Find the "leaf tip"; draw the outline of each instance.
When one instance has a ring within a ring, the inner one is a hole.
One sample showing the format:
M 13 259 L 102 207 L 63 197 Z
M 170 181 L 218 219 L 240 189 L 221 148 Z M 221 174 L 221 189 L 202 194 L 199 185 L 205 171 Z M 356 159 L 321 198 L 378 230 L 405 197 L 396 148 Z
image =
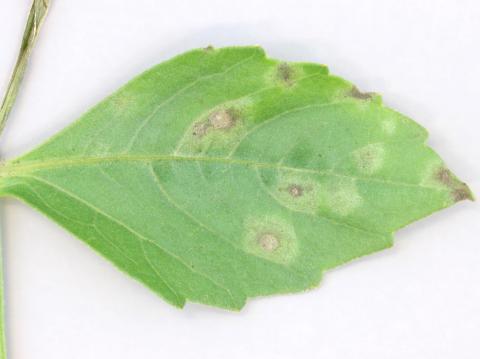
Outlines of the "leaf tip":
M 435 172 L 434 176 L 436 181 L 444 186 L 450 190 L 450 194 L 452 199 L 454 203 L 466 200 L 474 201 L 475 199 L 473 193 L 470 189 L 467 184 L 461 181 L 447 168 L 442 166 Z
M 473 193 L 466 183 L 462 183 L 461 187 L 457 188 L 456 189 L 452 191 L 452 195 L 455 202 L 459 202 L 463 200 L 466 200 L 475 201 L 475 198 Z

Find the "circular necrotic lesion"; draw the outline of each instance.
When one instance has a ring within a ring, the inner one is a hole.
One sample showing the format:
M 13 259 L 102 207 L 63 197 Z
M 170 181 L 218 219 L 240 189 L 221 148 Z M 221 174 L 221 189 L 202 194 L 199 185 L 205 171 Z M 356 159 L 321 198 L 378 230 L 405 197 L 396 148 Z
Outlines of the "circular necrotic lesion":
M 287 220 L 277 217 L 262 215 L 248 218 L 245 223 L 244 249 L 246 252 L 271 261 L 283 264 L 289 264 L 298 254 L 298 241 L 293 226 Z
M 228 108 L 221 108 L 213 111 L 204 119 L 193 124 L 192 135 L 197 138 L 201 139 L 202 138 L 209 133 L 217 131 L 225 132 L 235 127 L 240 118 L 239 111 L 232 107 Z
M 292 184 L 287 188 L 288 192 L 292 197 L 297 198 L 303 196 L 304 190 L 305 189 L 301 186 L 296 184 Z
M 264 250 L 269 253 L 274 251 L 279 247 L 280 243 L 279 239 L 275 234 L 271 233 L 263 233 L 258 236 L 257 241 L 258 245 Z
M 274 175 L 274 179 L 269 183 L 265 184 L 267 187 L 271 196 L 275 198 L 278 203 L 291 210 L 308 213 L 314 213 L 317 211 L 318 207 L 319 196 L 321 191 L 321 186 L 318 178 L 314 175 L 302 173 L 295 171 L 280 170 Z
M 236 115 L 234 109 L 221 109 L 216 111 L 215 111 L 210 115 L 208 120 L 213 129 L 227 130 L 231 128 L 235 125 L 236 119 Z

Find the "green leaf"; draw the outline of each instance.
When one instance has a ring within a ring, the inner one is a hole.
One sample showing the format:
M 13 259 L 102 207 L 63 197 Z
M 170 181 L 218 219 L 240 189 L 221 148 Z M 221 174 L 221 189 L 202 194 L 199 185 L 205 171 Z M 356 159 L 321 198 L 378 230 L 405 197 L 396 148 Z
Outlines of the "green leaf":
M 81 239 L 124 271 L 145 284 L 173 305 L 183 306 L 186 300 L 232 309 L 240 309 L 250 297 L 301 291 L 318 285 L 324 271 L 356 258 L 392 246 L 394 231 L 435 211 L 472 197 L 470 190 L 449 171 L 435 152 L 424 144 L 428 133 L 413 121 L 382 105 L 379 95 L 361 92 L 349 82 L 329 74 L 325 66 L 307 63 L 286 63 L 267 58 L 261 48 L 253 47 L 235 47 L 216 50 L 211 48 L 190 51 L 145 72 L 89 111 L 76 122 L 28 154 L 5 163 L 1 170 L 0 192 L 27 202 Z

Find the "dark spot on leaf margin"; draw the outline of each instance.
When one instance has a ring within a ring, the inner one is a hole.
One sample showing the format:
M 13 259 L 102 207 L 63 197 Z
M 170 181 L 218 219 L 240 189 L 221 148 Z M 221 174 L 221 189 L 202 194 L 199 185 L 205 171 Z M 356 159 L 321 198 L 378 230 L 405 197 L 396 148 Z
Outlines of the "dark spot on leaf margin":
M 375 95 L 375 93 L 371 92 L 362 92 L 355 86 L 353 86 L 349 92 L 348 96 L 361 100 L 368 100 L 372 99 Z
M 473 194 L 467 185 L 456 178 L 451 171 L 444 167 L 441 167 L 436 171 L 434 176 L 436 181 L 442 184 L 446 187 L 450 189 L 451 196 L 455 203 L 464 200 L 474 200 Z

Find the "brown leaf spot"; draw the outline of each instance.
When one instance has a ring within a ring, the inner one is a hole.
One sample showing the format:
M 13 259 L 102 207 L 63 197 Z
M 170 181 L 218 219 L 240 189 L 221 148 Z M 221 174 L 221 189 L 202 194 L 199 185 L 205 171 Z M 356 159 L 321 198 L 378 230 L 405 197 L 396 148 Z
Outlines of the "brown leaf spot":
M 470 199 L 468 200 L 473 200 L 472 195 L 470 191 L 466 185 L 462 186 L 464 187 L 458 188 L 452 191 L 452 195 L 455 202 L 459 202 L 460 201 Z
M 294 71 L 290 65 L 286 63 L 282 63 L 278 65 L 277 70 L 277 75 L 280 80 L 285 83 L 289 85 L 291 85 L 293 81 Z
M 238 114 L 236 110 L 232 108 L 228 109 L 220 109 L 213 112 L 209 115 L 207 119 L 196 123 L 193 127 L 192 134 L 193 136 L 201 138 L 207 134 L 211 130 L 227 130 L 235 126 L 235 124 L 238 120 Z
M 235 125 L 236 119 L 235 112 L 231 109 L 221 109 L 210 114 L 209 119 L 209 124 L 215 129 L 219 129 L 226 130 L 231 128 Z
M 470 190 L 466 184 L 457 180 L 454 176 L 451 171 L 441 166 L 435 173 L 435 179 L 439 182 L 447 187 L 451 190 L 451 194 L 454 201 L 457 202 L 468 199 L 473 201 L 473 196 Z
M 212 45 L 208 45 L 208 46 L 202 49 L 206 52 L 212 52 L 214 51 L 214 47 Z
M 370 144 L 353 151 L 353 155 L 355 159 L 357 165 L 360 170 L 368 174 L 371 174 L 382 168 L 385 154 L 385 150 L 382 144 L 376 143 L 378 144 Z
M 211 127 L 209 122 L 202 122 L 194 125 L 193 130 L 192 132 L 193 136 L 200 137 L 200 138 L 204 136 L 207 132 L 210 127 Z
M 370 92 L 362 92 L 355 86 L 353 86 L 350 91 L 349 94 L 351 97 L 362 100 L 370 100 L 374 95 L 374 93 Z
M 288 192 L 291 196 L 295 198 L 300 197 L 303 195 L 304 191 L 303 187 L 300 186 L 296 184 L 293 184 L 288 187 Z
M 263 233 L 258 237 L 257 241 L 261 248 L 267 252 L 272 252 L 274 251 L 279 247 L 280 243 L 279 239 L 273 234 L 271 233 Z
M 454 180 L 450 171 L 447 169 L 443 167 L 441 167 L 435 174 L 435 176 L 436 180 L 445 185 L 449 187 L 453 186 L 454 184 Z

